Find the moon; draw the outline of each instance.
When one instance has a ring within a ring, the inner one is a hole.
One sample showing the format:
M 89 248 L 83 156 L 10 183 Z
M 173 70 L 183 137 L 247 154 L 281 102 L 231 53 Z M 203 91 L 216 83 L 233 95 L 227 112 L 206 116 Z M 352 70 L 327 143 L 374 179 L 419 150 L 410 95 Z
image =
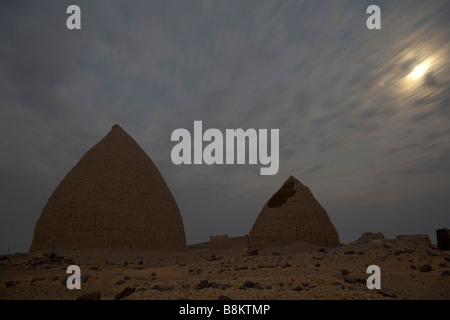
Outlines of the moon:
M 428 63 L 422 63 L 414 68 L 414 70 L 410 73 L 409 77 L 413 79 L 417 80 L 423 77 L 428 69 Z

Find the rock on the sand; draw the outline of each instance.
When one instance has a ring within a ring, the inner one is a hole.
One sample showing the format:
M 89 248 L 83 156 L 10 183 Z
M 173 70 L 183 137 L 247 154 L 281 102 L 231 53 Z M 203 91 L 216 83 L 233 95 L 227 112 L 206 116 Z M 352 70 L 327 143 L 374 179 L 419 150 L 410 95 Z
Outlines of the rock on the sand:
M 135 288 L 127 287 L 118 294 L 114 297 L 114 300 L 119 300 L 135 292 L 136 289 Z
M 345 276 L 349 275 L 350 272 L 346 269 L 341 269 L 341 273 L 344 277 Z
M 343 279 L 345 282 L 355 284 L 357 283 L 356 280 L 350 277 L 346 276 L 344 276 Z
M 421 266 L 420 271 L 421 272 L 431 272 L 432 270 L 432 269 L 431 265 L 427 264 L 425 264 Z

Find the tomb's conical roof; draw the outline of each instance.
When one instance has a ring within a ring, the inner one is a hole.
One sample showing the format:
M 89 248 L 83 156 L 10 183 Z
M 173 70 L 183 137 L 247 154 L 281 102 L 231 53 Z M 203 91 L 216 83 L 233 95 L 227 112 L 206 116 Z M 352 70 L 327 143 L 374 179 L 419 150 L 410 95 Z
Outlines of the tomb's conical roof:
M 114 125 L 109 133 L 98 143 L 87 152 L 65 177 L 55 190 L 46 204 L 36 225 L 30 251 L 66 249 L 93 249 L 97 248 L 128 249 L 185 250 L 186 242 L 183 221 L 173 196 L 156 166 L 139 145 L 119 125 Z
M 283 185 L 269 200 L 264 206 L 252 228 L 249 234 L 249 250 L 258 248 L 297 243 L 309 243 L 329 247 L 339 246 L 340 244 L 337 232 L 328 216 L 325 210 L 314 197 L 309 188 L 305 186 L 292 176 L 290 176 Z

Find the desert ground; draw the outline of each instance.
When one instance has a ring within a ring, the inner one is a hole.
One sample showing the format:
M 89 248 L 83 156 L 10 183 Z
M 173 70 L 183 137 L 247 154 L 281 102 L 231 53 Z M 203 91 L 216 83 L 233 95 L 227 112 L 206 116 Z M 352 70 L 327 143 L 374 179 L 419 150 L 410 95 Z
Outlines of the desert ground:
M 159 300 L 212 300 L 221 299 L 244 300 L 304 300 L 323 299 L 346 300 L 405 299 L 450 299 L 450 252 L 437 250 L 436 246 L 413 238 L 405 240 L 385 239 L 382 247 L 376 245 L 376 240 L 363 237 L 352 243 L 333 248 L 325 248 L 304 244 L 267 248 L 248 254 L 246 244 L 246 237 L 230 238 L 230 250 L 210 251 L 207 243 L 188 246 L 186 252 L 128 251 L 110 251 L 105 250 L 61 253 L 49 252 L 0 256 L 0 299 L 76 299 L 81 296 L 92 294 L 96 298 L 106 299 Z M 66 269 L 71 264 L 77 264 L 81 270 L 81 289 L 69 290 L 65 284 L 67 278 Z M 377 264 L 381 270 L 381 289 L 368 290 L 365 281 L 370 275 L 365 273 L 368 265 Z M 126 289 L 127 295 L 117 296 Z

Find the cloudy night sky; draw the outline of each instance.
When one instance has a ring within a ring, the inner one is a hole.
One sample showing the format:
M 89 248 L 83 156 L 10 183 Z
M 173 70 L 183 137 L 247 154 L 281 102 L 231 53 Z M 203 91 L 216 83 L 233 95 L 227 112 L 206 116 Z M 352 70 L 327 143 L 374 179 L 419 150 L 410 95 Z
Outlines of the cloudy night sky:
M 428 234 L 435 244 L 435 229 L 450 227 L 450 5 L 447 1 L 312 1 L 211 1 L 0 1 L 0 253 L 28 252 L 37 219 L 51 194 L 67 173 L 85 153 L 109 132 L 112 125 L 117 123 L 132 136 L 156 164 L 176 199 L 183 218 L 188 244 L 207 241 L 210 235 L 225 234 L 239 236 L 248 234 L 263 205 L 291 174 L 307 185 L 328 213 L 343 243 L 352 242 L 364 232 L 381 232 L 391 238 L 399 234 Z M 171 132 L 180 127 L 193 132 L 194 120 L 203 120 L 203 129 L 280 129 L 280 170 L 275 176 L 260 176 L 260 165 L 174 165 L 171 160 Z M 368 30 L 366 8 L 373 3 L 381 7 L 382 30 Z M 66 9 L 72 3 L 81 7 L 82 30 L 68 30 Z

